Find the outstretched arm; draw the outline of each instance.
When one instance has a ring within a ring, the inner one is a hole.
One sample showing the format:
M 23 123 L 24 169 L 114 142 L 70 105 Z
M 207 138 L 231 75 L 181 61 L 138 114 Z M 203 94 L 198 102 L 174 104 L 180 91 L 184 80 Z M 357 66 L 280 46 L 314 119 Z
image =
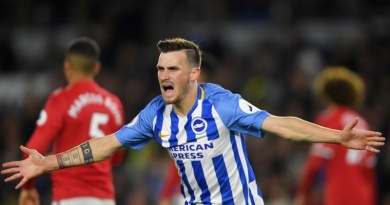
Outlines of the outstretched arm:
M 299 141 L 330 143 L 340 144 L 351 149 L 365 150 L 376 153 L 380 153 L 376 147 L 383 146 L 385 139 L 380 132 L 358 130 L 354 128 L 358 122 L 357 118 L 344 127 L 343 131 L 323 127 L 313 123 L 308 122 L 296 117 L 284 117 L 270 116 L 264 120 L 261 130 L 273 133 L 287 139 Z
M 20 146 L 21 151 L 30 156 L 24 160 L 8 162 L 4 163 L 3 166 L 4 170 L 1 171 L 1 174 L 12 174 L 11 176 L 5 179 L 5 183 L 19 178 L 23 178 L 15 188 L 18 189 L 30 179 L 47 172 L 70 167 L 79 166 L 86 164 L 102 161 L 111 157 L 118 151 L 124 148 L 120 142 L 119 142 L 114 134 L 112 134 L 104 137 L 95 138 L 64 152 L 58 154 L 45 157 L 35 150 Z

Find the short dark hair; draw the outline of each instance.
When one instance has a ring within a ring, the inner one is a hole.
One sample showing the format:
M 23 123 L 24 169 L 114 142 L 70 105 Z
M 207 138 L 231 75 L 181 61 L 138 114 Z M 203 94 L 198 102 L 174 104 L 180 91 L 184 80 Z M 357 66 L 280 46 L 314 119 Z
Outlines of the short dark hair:
M 77 37 L 69 42 L 66 51 L 66 55 L 75 54 L 83 56 L 88 58 L 99 59 L 100 57 L 100 48 L 96 41 L 90 38 L 86 37 Z
M 194 66 L 195 67 L 199 67 L 201 66 L 202 56 L 202 52 L 199 46 L 193 42 L 182 38 L 172 38 L 170 39 L 160 40 L 157 44 L 157 46 L 160 52 L 163 53 L 175 51 L 179 51 L 183 50 L 186 54 L 187 55 L 188 63 Z
M 350 107 L 354 107 L 358 105 L 363 102 L 364 97 L 365 93 L 365 87 L 364 82 L 360 76 L 348 69 L 344 67 L 326 67 L 322 73 L 318 77 L 315 82 L 315 86 L 317 94 L 323 98 L 333 103 Z
M 90 74 L 94 72 L 94 67 L 99 63 L 100 53 L 100 48 L 96 41 L 90 38 L 86 37 L 77 37 L 69 42 L 66 51 L 66 57 L 69 62 L 71 62 L 73 68 L 80 71 L 84 73 Z

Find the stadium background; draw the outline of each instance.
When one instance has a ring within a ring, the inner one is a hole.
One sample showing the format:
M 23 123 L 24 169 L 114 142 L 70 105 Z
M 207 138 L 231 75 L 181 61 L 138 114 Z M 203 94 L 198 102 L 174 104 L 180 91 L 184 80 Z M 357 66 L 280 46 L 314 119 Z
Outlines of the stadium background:
M 57 87 L 65 84 L 62 75 L 62 63 L 65 44 L 75 36 L 89 36 L 97 40 L 102 49 L 103 71 L 96 81 L 121 97 L 125 107 L 126 118 L 129 122 L 147 102 L 159 93 L 155 67 L 158 56 L 156 41 L 169 37 L 185 37 L 198 43 L 206 53 L 205 62 L 209 80 L 241 94 L 260 108 L 277 115 L 293 115 L 311 121 L 322 106 L 312 91 L 312 80 L 324 65 L 334 64 L 347 66 L 364 77 L 367 88 L 367 99 L 359 110 L 368 120 L 374 130 L 379 130 L 386 136 L 390 136 L 390 0 L 345 0 L 333 1 L 287 0 L 243 1 L 227 0 L 165 0 L 94 1 L 80 0 L 57 1 L 41 0 L 1 0 L 0 8 L 0 162 L 17 159 L 20 155 L 19 145 L 25 143 L 34 128 L 37 116 L 48 94 Z M 249 154 L 267 205 L 288 205 L 292 199 L 302 168 L 309 144 L 290 142 L 268 134 L 264 140 L 248 139 Z M 164 178 L 168 155 L 153 142 L 140 152 L 129 151 L 124 164 L 115 170 L 118 205 L 137 204 L 155 204 Z M 390 142 L 378 154 L 378 194 L 383 205 L 390 204 Z M 19 191 L 13 189 L 16 183 L 3 183 L 4 176 L 0 177 L 0 205 L 16 204 Z M 42 204 L 50 204 L 50 182 L 47 173 L 38 179 L 38 188 L 42 195 Z

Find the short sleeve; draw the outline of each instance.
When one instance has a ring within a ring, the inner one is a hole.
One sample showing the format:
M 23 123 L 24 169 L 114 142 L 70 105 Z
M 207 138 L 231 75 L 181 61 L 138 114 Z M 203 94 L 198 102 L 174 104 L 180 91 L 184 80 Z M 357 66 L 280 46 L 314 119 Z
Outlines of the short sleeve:
M 226 126 L 231 130 L 242 133 L 261 138 L 266 134 L 261 129 L 262 125 L 264 121 L 270 114 L 266 111 L 258 108 L 250 103 L 244 99 L 238 94 L 234 94 L 222 88 L 216 87 L 214 92 L 210 94 L 212 95 L 211 101 L 217 112 Z
M 63 127 L 63 117 L 66 110 L 63 101 L 63 97 L 55 92 L 50 95 L 43 109 L 41 110 L 39 118 L 36 123 L 36 127 L 26 146 L 30 148 L 35 149 L 41 153 L 46 153 L 50 145 Z
M 115 135 L 122 145 L 138 151 L 142 149 L 153 137 L 153 121 L 155 114 L 155 110 L 150 103 L 146 108 L 141 111 L 131 122 L 124 126 L 115 133 Z

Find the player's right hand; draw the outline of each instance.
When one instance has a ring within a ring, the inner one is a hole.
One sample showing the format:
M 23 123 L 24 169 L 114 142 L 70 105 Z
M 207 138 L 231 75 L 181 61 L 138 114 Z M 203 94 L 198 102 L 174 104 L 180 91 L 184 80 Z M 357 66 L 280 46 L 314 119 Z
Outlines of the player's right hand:
M 18 189 L 25 184 L 28 180 L 37 176 L 43 173 L 45 169 L 44 162 L 45 157 L 35 150 L 31 149 L 29 149 L 21 145 L 20 148 L 22 152 L 27 154 L 29 155 L 26 159 L 19 161 L 15 161 L 7 162 L 2 165 L 3 169 L 0 174 L 12 174 L 3 181 L 8 182 L 9 182 L 22 177 L 22 179 L 19 183 L 14 189 Z

